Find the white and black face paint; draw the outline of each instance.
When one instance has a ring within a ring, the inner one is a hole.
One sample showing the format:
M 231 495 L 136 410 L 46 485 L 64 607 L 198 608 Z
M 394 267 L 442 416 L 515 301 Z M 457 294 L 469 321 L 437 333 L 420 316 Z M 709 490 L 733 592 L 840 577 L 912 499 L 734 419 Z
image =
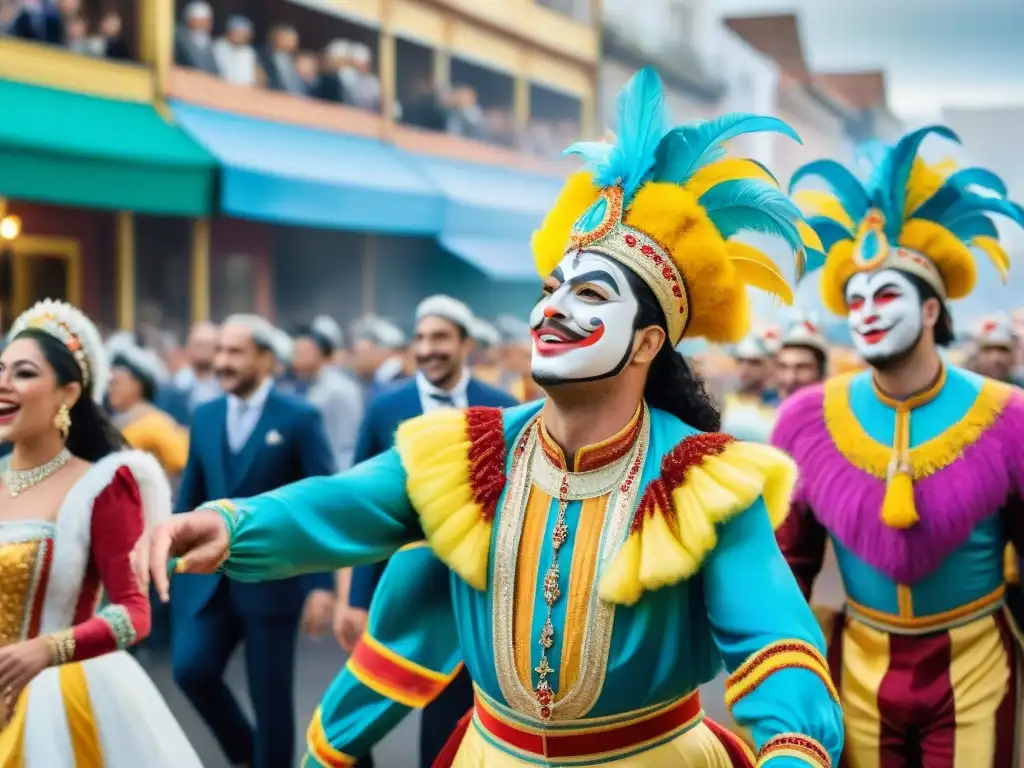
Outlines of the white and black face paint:
M 632 351 L 635 325 L 639 304 L 624 269 L 612 259 L 596 253 L 584 252 L 567 254 L 545 282 L 545 294 L 531 312 L 530 321 L 533 340 L 532 375 L 541 385 L 594 380 L 617 374 L 627 362 Z
M 852 277 L 846 287 L 846 299 L 849 310 L 848 321 L 854 345 L 859 355 L 867 362 L 877 367 L 898 359 L 913 349 L 921 337 L 923 329 L 922 300 L 917 288 L 906 276 L 897 270 L 886 269 L 877 272 L 859 273 Z

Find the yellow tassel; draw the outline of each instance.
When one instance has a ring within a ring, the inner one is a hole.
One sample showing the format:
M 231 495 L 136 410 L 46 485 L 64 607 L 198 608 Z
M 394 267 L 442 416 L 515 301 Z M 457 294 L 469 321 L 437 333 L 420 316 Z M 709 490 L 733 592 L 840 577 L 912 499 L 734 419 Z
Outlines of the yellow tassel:
M 881 512 L 881 519 L 889 527 L 899 529 L 906 529 L 911 527 L 919 521 L 914 499 L 912 478 L 908 472 L 902 470 L 894 472 L 888 482 Z
M 631 533 L 609 565 L 608 569 L 602 577 L 599 586 L 599 597 L 607 603 L 623 605 L 633 605 L 638 602 L 643 592 L 640 581 L 641 547 L 640 534 Z

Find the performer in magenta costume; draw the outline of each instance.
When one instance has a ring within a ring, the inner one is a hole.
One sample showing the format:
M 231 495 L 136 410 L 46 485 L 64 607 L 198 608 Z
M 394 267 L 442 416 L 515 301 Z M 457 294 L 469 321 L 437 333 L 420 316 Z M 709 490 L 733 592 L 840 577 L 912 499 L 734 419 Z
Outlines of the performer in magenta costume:
M 1024 397 L 1009 386 L 945 364 L 936 348 L 953 340 L 946 301 L 969 295 L 977 277 L 971 246 L 988 254 L 998 268 L 1007 265 L 990 213 L 1024 223 L 1024 210 L 1005 198 L 1006 188 L 994 174 L 979 168 L 962 169 L 944 178 L 916 157 L 921 141 L 932 132 L 956 140 L 950 130 L 937 126 L 911 133 L 880 157 L 876 171 L 866 188 L 841 165 L 824 159 L 797 170 L 793 182 L 817 175 L 831 187 L 834 197 L 816 195 L 808 222 L 820 234 L 827 254 L 821 278 L 822 299 L 829 310 L 847 315 L 855 346 L 870 368 L 800 391 L 784 403 L 771 441 L 794 456 L 802 473 L 791 513 L 776 535 L 808 599 L 828 541 L 834 546 L 847 597 L 846 609 L 834 621 L 829 660 L 842 702 L 847 735 L 844 760 L 852 768 L 894 768 L 917 764 L 935 768 L 1010 768 L 1015 763 L 1020 666 L 1004 610 L 1003 552 L 1008 540 L 1020 545 L 1024 531 Z

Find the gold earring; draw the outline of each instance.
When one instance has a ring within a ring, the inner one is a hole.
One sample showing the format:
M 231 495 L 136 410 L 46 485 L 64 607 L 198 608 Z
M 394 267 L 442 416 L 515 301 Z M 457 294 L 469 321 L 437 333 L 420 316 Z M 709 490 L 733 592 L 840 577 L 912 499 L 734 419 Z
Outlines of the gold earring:
M 61 405 L 54 419 L 54 425 L 66 440 L 71 427 L 71 421 L 70 410 L 66 403 Z

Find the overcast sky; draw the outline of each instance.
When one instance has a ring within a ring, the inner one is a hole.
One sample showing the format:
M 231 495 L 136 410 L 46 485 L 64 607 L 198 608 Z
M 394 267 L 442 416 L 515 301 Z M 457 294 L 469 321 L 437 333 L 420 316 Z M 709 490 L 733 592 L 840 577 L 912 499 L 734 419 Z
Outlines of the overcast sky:
M 922 119 L 939 116 L 945 106 L 975 107 L 1011 104 L 1024 105 L 1024 0 L 699 0 L 710 3 L 721 15 L 755 15 L 797 11 L 801 14 L 804 51 L 812 71 L 823 72 L 886 69 L 889 88 L 890 107 L 903 118 Z

